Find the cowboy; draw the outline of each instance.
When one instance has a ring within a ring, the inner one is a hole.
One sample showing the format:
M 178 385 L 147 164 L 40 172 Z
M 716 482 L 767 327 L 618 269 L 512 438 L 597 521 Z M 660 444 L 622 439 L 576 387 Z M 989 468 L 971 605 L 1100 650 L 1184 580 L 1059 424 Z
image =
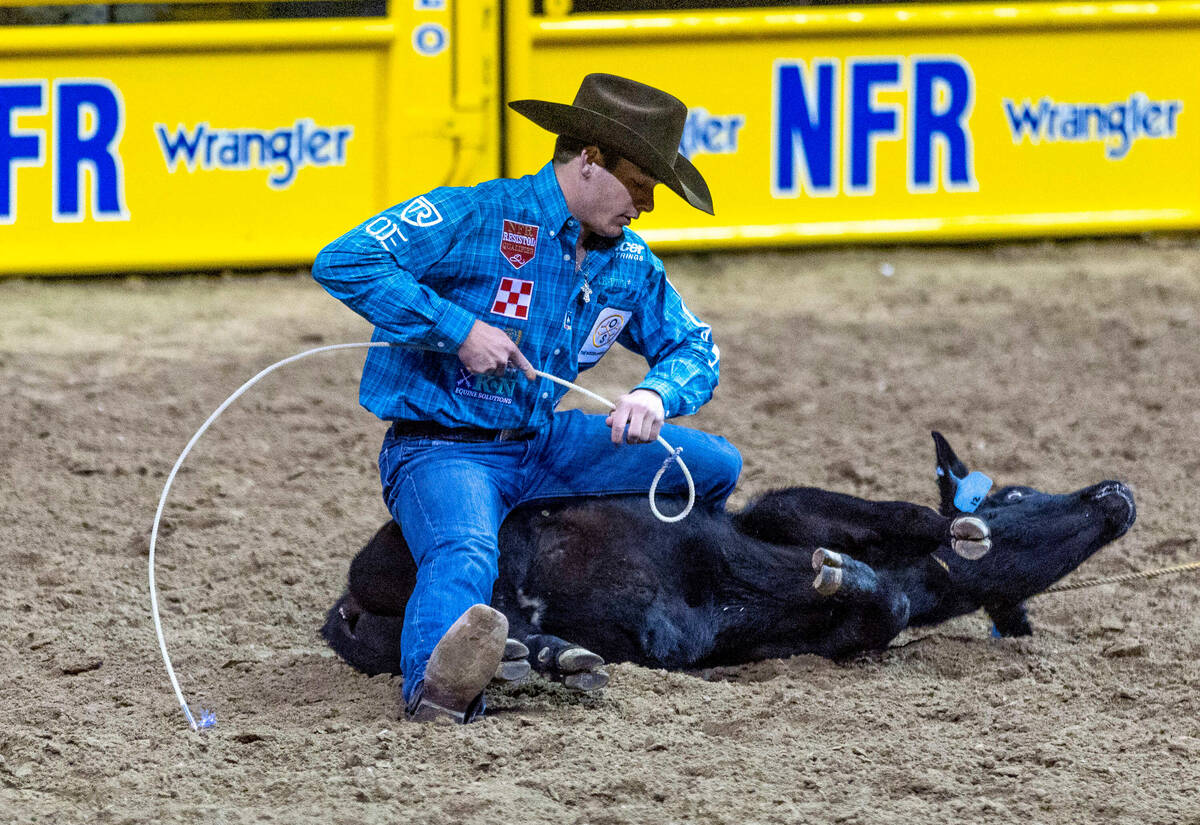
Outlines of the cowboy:
M 313 278 L 375 326 L 373 340 L 400 344 L 369 349 L 360 384 L 360 403 L 389 424 L 378 459 L 384 499 L 418 566 L 417 584 L 406 608 L 401 647 L 405 712 L 408 719 L 470 722 L 483 711 L 483 691 L 502 661 L 508 627 L 504 615 L 488 606 L 498 571 L 497 532 L 505 516 L 518 504 L 543 499 L 645 492 L 666 454 L 655 442 L 660 433 L 682 452 L 693 474 L 699 506 L 722 508 L 742 469 L 739 452 L 724 439 L 663 422 L 671 416 L 693 413 L 710 398 L 718 378 L 719 353 L 708 326 L 692 315 L 665 276 L 662 263 L 628 224 L 654 207 L 654 187 L 660 182 L 691 205 L 712 215 L 709 189 L 695 167 L 677 151 L 688 110 L 679 99 L 647 85 L 608 74 L 590 74 L 570 105 L 538 100 L 514 101 L 509 107 L 558 136 L 552 161 L 534 175 L 464 187 L 440 188 L 386 210 L 327 246 L 314 261 Z M 565 389 L 535 374 L 535 369 L 572 381 L 617 342 L 645 357 L 651 369 L 608 416 L 555 410 Z M 659 488 L 666 495 L 686 492 L 681 474 L 667 473 Z

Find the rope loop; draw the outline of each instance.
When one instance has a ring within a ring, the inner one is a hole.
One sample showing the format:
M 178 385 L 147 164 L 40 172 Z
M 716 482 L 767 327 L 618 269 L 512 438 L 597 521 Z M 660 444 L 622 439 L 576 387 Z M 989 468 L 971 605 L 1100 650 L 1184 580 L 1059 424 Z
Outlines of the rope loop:
M 683 447 L 672 448 L 661 436 L 658 441 L 664 445 L 670 453 L 659 468 L 654 477 L 650 488 L 649 499 L 651 509 L 654 515 L 661 521 L 668 523 L 672 523 L 680 521 L 690 514 L 694 504 L 694 482 L 689 470 L 680 457 Z M 672 463 L 677 463 L 681 469 L 687 482 L 689 491 L 689 499 L 683 510 L 674 516 L 666 516 L 658 508 L 656 503 L 657 489 L 660 479 Z

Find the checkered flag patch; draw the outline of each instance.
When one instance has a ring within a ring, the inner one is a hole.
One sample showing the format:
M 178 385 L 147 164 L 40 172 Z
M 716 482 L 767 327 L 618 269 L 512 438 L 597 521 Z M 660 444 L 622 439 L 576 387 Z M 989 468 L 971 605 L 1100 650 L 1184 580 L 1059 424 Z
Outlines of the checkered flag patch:
M 514 319 L 524 320 L 528 319 L 530 306 L 532 301 L 533 281 L 524 280 L 508 277 L 503 277 L 490 312 Z

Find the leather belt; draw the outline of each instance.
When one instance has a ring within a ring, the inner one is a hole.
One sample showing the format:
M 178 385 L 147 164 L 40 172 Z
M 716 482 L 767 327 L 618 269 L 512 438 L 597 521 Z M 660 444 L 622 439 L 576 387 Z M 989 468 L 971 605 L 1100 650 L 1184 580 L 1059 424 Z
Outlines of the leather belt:
M 418 437 L 463 442 L 493 442 L 529 440 L 536 434 L 536 430 L 528 429 L 495 429 L 464 427 L 449 427 L 427 421 L 395 420 L 391 426 L 391 432 L 398 437 Z

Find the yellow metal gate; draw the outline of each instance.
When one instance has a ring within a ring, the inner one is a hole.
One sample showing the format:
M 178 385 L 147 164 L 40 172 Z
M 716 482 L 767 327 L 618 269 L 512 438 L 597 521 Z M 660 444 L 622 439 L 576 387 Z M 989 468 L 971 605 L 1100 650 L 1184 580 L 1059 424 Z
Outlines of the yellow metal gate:
M 578 13 L 564 0 L 394 0 L 374 17 L 188 21 L 92 26 L 0 26 L 0 275 L 305 265 L 325 242 L 384 207 L 431 188 L 535 171 L 549 158 L 552 138 L 521 118 L 504 116 L 503 100 L 530 97 L 569 101 L 587 71 L 622 73 L 671 90 L 692 107 L 681 148 L 709 180 L 718 212 L 710 218 L 667 196 L 636 227 L 659 249 L 856 241 L 943 240 L 1200 228 L 1200 1 L 852 6 Z M 0 11 L 35 5 L 31 0 L 0 0 Z
M 640 219 L 637 229 L 659 249 L 821 242 L 967 239 L 1197 228 L 1200 224 L 1200 8 L 1198 2 L 1044 3 L 860 6 L 574 14 L 569 3 L 546 0 L 547 14 L 531 14 L 528 3 L 509 3 L 504 56 L 508 96 L 569 100 L 585 72 L 624 73 L 673 92 L 692 108 L 682 147 L 705 176 L 713 191 L 717 215 L 709 219 L 673 198 L 660 198 L 654 214 Z M 549 144 L 537 128 L 517 118 L 508 120 L 508 159 L 512 171 L 531 170 L 549 154 Z
M 104 25 L 0 27 L 0 274 L 96 272 L 305 264 L 331 238 L 406 194 L 449 183 L 467 183 L 497 175 L 498 4 L 493 0 L 446 2 L 394 2 L 386 17 L 288 20 L 242 20 Z M 34 5 L 23 0 L 0 0 L 0 5 Z

